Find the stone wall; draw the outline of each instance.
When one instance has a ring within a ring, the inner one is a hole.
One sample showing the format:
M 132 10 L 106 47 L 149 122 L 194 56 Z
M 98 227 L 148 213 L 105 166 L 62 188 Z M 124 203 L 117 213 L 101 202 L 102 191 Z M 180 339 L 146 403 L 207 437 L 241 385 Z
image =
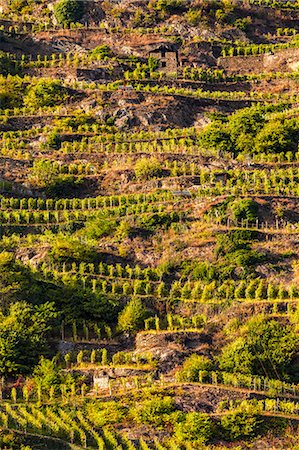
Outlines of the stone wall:
M 291 72 L 299 69 L 299 48 L 290 48 L 273 53 L 269 53 L 253 56 L 246 56 L 222 57 L 218 58 L 218 66 L 224 69 L 229 73 L 248 73 L 271 72 Z

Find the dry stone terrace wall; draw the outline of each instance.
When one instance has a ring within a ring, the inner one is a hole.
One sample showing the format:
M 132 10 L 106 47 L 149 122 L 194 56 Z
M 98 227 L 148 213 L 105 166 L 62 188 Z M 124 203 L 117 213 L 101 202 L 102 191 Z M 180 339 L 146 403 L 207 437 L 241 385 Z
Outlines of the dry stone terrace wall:
M 268 53 L 255 56 L 245 56 L 223 57 L 218 58 L 218 66 L 226 70 L 227 72 L 232 74 L 237 73 L 241 74 L 265 72 L 288 72 L 296 70 L 299 68 L 299 48 L 292 48 L 275 52 L 275 54 Z

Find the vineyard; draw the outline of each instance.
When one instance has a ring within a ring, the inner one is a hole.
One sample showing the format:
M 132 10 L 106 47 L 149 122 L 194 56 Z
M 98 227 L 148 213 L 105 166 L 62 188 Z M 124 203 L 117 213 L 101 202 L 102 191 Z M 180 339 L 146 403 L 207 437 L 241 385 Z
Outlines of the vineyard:
M 299 411 L 299 94 L 299 4 L 297 0 L 153 0 L 142 2 L 132 0 L 58 1 L 2 0 L 0 7 L 0 450 L 151 450 L 298 449 Z

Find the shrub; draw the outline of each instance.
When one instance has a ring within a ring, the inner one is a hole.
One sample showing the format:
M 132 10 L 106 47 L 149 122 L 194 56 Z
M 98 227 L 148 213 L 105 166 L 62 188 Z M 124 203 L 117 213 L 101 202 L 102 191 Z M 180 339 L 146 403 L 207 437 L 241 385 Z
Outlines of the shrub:
M 293 119 L 289 120 L 282 122 L 278 120 L 272 121 L 265 125 L 263 129 L 257 134 L 255 142 L 255 146 L 258 152 L 273 153 L 287 152 L 288 150 L 296 151 L 298 146 L 299 128 L 298 121 Z
M 17 62 L 13 59 L 12 55 L 9 55 L 1 51 L 0 52 L 0 71 L 1 75 L 6 76 L 9 74 L 13 75 L 17 73 L 18 71 L 18 66 Z
M 141 302 L 140 298 L 133 298 L 125 307 L 119 316 L 118 321 L 118 326 L 119 330 L 124 331 L 130 331 L 128 332 L 136 331 L 142 327 L 144 320 L 146 316 L 146 309 Z
M 173 212 L 171 213 L 156 213 L 145 216 L 142 216 L 136 220 L 136 226 L 152 232 L 156 230 L 159 227 L 166 229 L 174 222 L 178 220 L 179 217 L 177 213 Z
M 39 355 L 43 352 L 48 350 L 47 340 L 46 338 L 53 325 L 53 321 L 57 316 L 53 304 L 48 303 L 38 306 L 33 306 L 25 302 L 16 302 L 10 306 L 9 311 L 4 315 L 1 311 L 0 318 L 0 375 L 3 376 L 14 374 L 27 373 L 38 361 Z
M 61 136 L 55 131 L 53 131 L 49 133 L 45 140 L 46 141 L 42 143 L 41 147 L 42 149 L 45 148 L 45 149 L 50 148 L 57 150 L 60 148 L 61 144 Z
M 233 219 L 238 220 L 247 220 L 250 222 L 255 221 L 258 217 L 258 205 L 254 200 L 250 199 L 239 199 L 241 200 L 237 200 L 232 203 L 230 208 L 232 213 Z
M 92 55 L 97 57 L 97 58 L 101 60 L 105 58 L 105 57 L 109 57 L 112 56 L 112 52 L 109 46 L 105 44 L 103 44 L 103 45 L 95 47 L 92 51 Z
M 259 433 L 261 422 L 258 415 L 253 415 L 243 412 L 233 412 L 222 417 L 221 422 L 221 426 L 228 440 L 233 440 L 251 438 L 255 437 Z
M 213 363 L 206 357 L 201 355 L 193 354 L 185 360 L 183 364 L 182 369 L 178 373 L 176 378 L 180 381 L 186 381 L 195 382 L 199 381 L 199 371 L 209 371 L 213 369 Z
M 190 9 L 186 12 L 185 17 L 189 25 L 194 26 L 198 26 L 203 19 L 202 18 L 202 12 L 199 10 L 194 9 Z
M 54 359 L 50 360 L 43 357 L 41 357 L 39 364 L 35 368 L 33 373 L 35 382 L 41 385 L 44 390 L 49 390 L 53 386 L 57 386 L 61 382 L 61 378 L 59 373 L 59 369 L 56 367 Z
M 87 222 L 84 229 L 86 236 L 92 239 L 100 239 L 101 237 L 108 236 L 114 233 L 117 228 L 117 221 L 115 220 L 106 220 L 105 218 L 97 217 Z
M 212 436 L 214 428 L 213 422 L 208 415 L 196 412 L 192 412 L 185 415 L 185 420 L 180 423 L 177 423 L 174 428 L 175 435 L 178 441 L 182 443 L 186 441 L 195 441 L 202 444 L 208 441 Z
M 244 236 L 240 236 L 240 237 L 233 232 L 229 232 L 231 233 L 217 235 L 216 239 L 216 243 L 215 252 L 216 257 L 223 256 L 241 249 L 249 249 L 248 241 L 244 239 L 241 238 Z
M 234 252 L 233 252 L 228 255 L 227 260 L 231 262 L 232 263 L 236 264 L 237 267 L 241 267 L 247 272 L 251 267 L 261 263 L 265 261 L 266 257 L 264 254 L 251 250 L 241 249 Z
M 155 10 L 157 11 L 161 11 L 165 13 L 172 13 L 179 12 L 185 9 L 186 5 L 185 1 L 183 0 L 152 0 L 149 5 L 150 6 Z
M 29 178 L 31 183 L 37 187 L 42 188 L 49 186 L 56 181 L 59 174 L 59 165 L 54 165 L 52 161 L 48 160 L 39 159 L 39 160 L 34 161 L 33 165 L 31 169 Z
M 82 18 L 84 11 L 83 1 L 71 0 L 61 0 L 55 4 L 54 9 L 54 14 L 59 24 L 65 25 L 69 25 L 70 23 L 74 23 L 78 21 Z
M 127 220 L 123 220 L 119 225 L 116 230 L 115 234 L 115 238 L 120 241 L 121 241 L 129 237 L 131 234 L 133 230 L 131 225 L 130 224 Z
M 155 396 L 150 399 L 143 401 L 143 403 L 139 405 L 135 408 L 133 412 L 134 418 L 137 423 L 147 424 L 151 424 L 160 425 L 169 420 L 168 416 L 175 411 L 175 405 L 174 400 L 170 397 L 166 397 L 162 398 Z
M 86 411 L 88 419 L 97 427 L 102 427 L 109 424 L 119 423 L 125 418 L 126 414 L 126 408 L 113 401 L 101 403 L 97 402 L 87 403 L 86 406 Z
M 135 167 L 134 169 L 136 178 L 140 180 L 148 180 L 152 178 L 161 176 L 162 172 L 162 168 L 160 162 L 155 158 L 146 159 L 148 158 L 142 158 L 136 162 Z
M 241 329 L 241 335 L 231 343 L 225 346 L 219 359 L 220 368 L 225 371 L 232 372 L 238 372 L 250 374 L 256 374 L 276 378 L 278 373 L 285 377 L 292 367 L 293 362 L 297 351 L 298 341 L 298 337 L 291 326 L 286 326 L 282 327 L 277 321 L 268 319 L 262 316 L 257 317 L 249 320 L 245 326 Z
M 38 82 L 28 87 L 24 99 L 24 104 L 27 106 L 36 108 L 43 107 L 49 107 L 54 106 L 58 104 L 64 103 L 68 98 L 67 89 L 62 86 L 59 82 L 48 80 L 40 79 Z

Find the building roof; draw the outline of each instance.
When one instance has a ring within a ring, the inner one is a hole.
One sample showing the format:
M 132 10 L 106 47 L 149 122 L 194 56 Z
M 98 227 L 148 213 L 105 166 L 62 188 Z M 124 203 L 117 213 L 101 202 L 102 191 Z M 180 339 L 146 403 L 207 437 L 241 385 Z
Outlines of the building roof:
M 157 52 L 161 51 L 176 52 L 178 49 L 178 45 L 173 43 L 167 42 L 163 42 L 159 43 L 147 44 L 146 49 L 149 53 L 152 52 Z

